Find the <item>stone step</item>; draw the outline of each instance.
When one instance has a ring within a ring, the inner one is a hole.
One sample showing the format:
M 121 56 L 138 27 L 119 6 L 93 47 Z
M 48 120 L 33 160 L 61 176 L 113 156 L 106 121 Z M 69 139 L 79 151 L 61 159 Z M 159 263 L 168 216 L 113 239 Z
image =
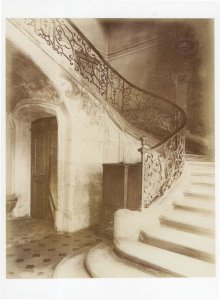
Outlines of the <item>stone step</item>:
M 189 199 L 187 200 L 192 199 L 198 199 L 206 201 L 212 201 L 214 202 L 215 197 L 213 195 L 201 193 L 195 193 L 191 191 L 186 191 L 182 194 L 184 194 L 184 198 Z
M 210 186 L 202 184 L 190 184 L 186 190 L 185 189 L 184 194 L 187 193 L 192 195 L 196 195 L 198 198 L 203 197 L 210 198 L 214 198 L 215 196 L 215 188 L 214 190 L 213 186 Z
M 215 174 L 215 169 L 211 167 L 207 167 L 203 168 L 205 167 L 194 166 L 190 166 L 190 169 L 189 170 L 191 175 L 194 176 L 214 176 Z
M 141 230 L 140 235 L 141 241 L 150 245 L 168 250 L 199 259 L 213 263 L 215 260 L 215 242 L 213 238 L 207 237 L 170 228 L 161 226 L 156 226 L 155 228 L 151 228 L 143 230 Z
M 195 171 L 200 171 L 202 173 L 206 173 L 204 172 L 210 173 L 214 173 L 215 171 L 215 163 L 211 162 L 189 162 L 188 165 L 190 169 L 190 170 Z
M 207 156 L 203 155 L 199 155 L 186 153 L 185 156 L 186 161 L 193 162 L 213 162 L 211 158 Z
M 213 179 L 215 175 L 214 169 L 213 171 L 204 169 L 195 169 L 191 170 L 191 174 L 190 172 L 191 177 L 193 176 L 197 176 L 201 178 L 204 177 L 206 177 L 204 178 L 208 177 Z
M 173 203 L 174 210 L 175 209 L 182 209 L 182 210 L 198 212 L 206 214 L 214 215 L 215 211 L 215 205 L 214 201 L 205 201 L 198 198 L 190 198 L 185 197 L 185 198 L 179 200 L 175 200 Z
M 192 161 L 187 160 L 190 166 L 194 167 L 209 168 L 215 168 L 215 162 L 213 161 L 208 161 L 190 160 Z
M 199 181 L 195 181 L 191 180 L 190 185 L 190 189 L 196 189 L 194 188 L 201 190 L 201 189 L 206 191 L 208 192 L 206 193 L 211 192 L 213 195 L 215 188 L 215 183 L 213 182 L 209 182 L 205 181 L 207 182 L 201 180 L 198 182 Z
M 164 249 L 145 244 L 137 241 L 130 241 L 120 240 L 114 243 L 115 251 L 120 255 L 145 267 L 149 268 L 149 267 L 159 271 L 165 272 L 168 276 L 177 277 L 210 277 L 215 276 L 215 265 L 201 260 L 190 257 Z
M 165 213 L 159 217 L 160 222 L 161 224 L 181 230 L 185 231 L 199 234 L 203 235 L 214 236 L 215 232 L 215 221 L 213 217 L 206 215 L 187 211 L 187 212 L 179 210 L 174 210 L 173 212 L 171 211 Z
M 91 278 L 85 267 L 84 263 L 86 255 L 86 252 L 76 255 L 72 256 L 68 256 L 63 259 L 56 267 L 53 276 L 53 278 Z
M 113 246 L 106 243 L 101 243 L 90 249 L 86 257 L 85 263 L 88 271 L 92 277 L 97 278 L 127 278 L 144 277 L 142 278 L 151 277 L 163 277 L 167 274 L 163 274 L 163 272 L 159 272 L 153 269 L 149 268 L 149 269 L 141 267 L 141 266 L 133 263 L 126 259 L 118 257 L 113 250 Z
M 215 178 L 214 174 L 213 176 L 208 175 L 204 176 L 195 175 L 191 175 L 190 179 L 190 183 L 193 184 L 206 184 L 204 185 L 212 186 L 214 189 L 215 182 Z

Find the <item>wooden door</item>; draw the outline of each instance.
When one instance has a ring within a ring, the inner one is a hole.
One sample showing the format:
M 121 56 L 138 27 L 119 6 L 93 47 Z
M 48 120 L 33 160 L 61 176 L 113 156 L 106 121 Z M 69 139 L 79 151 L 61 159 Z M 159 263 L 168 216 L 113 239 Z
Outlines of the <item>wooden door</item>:
M 50 128 L 51 120 L 55 119 L 57 118 L 45 118 L 37 120 L 32 122 L 31 131 L 31 217 L 41 219 L 50 219 L 51 215 L 49 201 L 49 181 L 50 167 L 49 163 L 50 159 L 49 155 L 50 151 Z

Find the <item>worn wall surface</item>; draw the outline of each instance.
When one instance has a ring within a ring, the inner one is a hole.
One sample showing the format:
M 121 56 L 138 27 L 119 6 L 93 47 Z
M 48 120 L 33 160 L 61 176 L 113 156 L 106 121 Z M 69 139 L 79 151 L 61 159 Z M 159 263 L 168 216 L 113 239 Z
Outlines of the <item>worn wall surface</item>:
M 12 65 L 8 74 L 8 109 L 15 122 L 15 144 L 10 145 L 15 149 L 15 157 L 12 161 L 16 171 L 14 193 L 18 195 L 19 200 L 13 216 L 20 217 L 30 214 L 30 160 L 30 145 L 31 135 L 30 130 L 31 122 L 36 119 L 53 115 L 57 117 L 58 127 L 58 173 L 62 169 L 63 174 L 58 176 L 58 199 L 55 225 L 58 230 L 72 232 L 98 223 L 102 194 L 102 163 L 128 162 L 133 163 L 139 162 L 141 158 L 139 153 L 140 141 L 128 135 L 113 122 L 100 102 L 80 84 L 64 72 L 55 72 L 57 86 L 52 87 L 50 80 L 40 68 L 27 56 L 16 48 L 12 42 L 8 44 L 12 51 L 8 51 L 9 55 L 14 62 L 20 64 L 19 73 L 15 63 Z M 27 51 L 31 51 L 32 56 L 35 57 L 35 52 L 42 65 L 49 64 L 51 69 L 61 67 L 54 61 L 48 61 L 48 56 L 43 52 L 39 57 L 39 48 L 34 46 L 31 49 L 31 44 L 27 44 Z M 36 88 L 35 77 L 45 84 L 41 89 Z M 57 93 L 55 88 L 63 90 L 62 95 Z M 26 98 L 24 100 L 23 84 L 25 86 Z M 11 138 L 9 131 L 7 138 L 10 144 Z M 8 187 L 13 176 L 9 178 Z M 16 99 L 10 96 L 16 94 Z
M 128 136 L 119 129 L 111 120 L 97 99 L 85 92 L 84 95 L 75 99 L 70 99 L 67 103 L 71 121 L 71 154 L 69 158 L 69 171 L 70 181 L 66 188 L 66 199 L 69 199 L 65 206 L 63 226 L 66 230 L 70 231 L 95 224 L 99 223 L 99 215 L 102 196 L 102 163 L 115 163 L 125 161 L 132 163 L 140 162 L 140 153 L 137 151 L 141 143 L 137 140 Z M 130 145 L 134 147 L 130 152 Z

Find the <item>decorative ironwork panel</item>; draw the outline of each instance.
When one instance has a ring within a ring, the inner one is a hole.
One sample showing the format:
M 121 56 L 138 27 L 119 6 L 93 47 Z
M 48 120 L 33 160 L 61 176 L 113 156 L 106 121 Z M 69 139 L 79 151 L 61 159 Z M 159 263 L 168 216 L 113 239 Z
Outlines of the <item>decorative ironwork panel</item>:
M 97 54 L 93 49 L 82 37 L 74 28 L 71 24 L 70 24 L 64 19 L 56 19 L 53 21 L 55 26 L 54 35 L 54 49 L 60 54 L 64 56 L 68 59 L 70 64 L 73 65 L 75 71 L 79 72 L 81 76 L 95 87 L 101 95 L 106 95 L 106 88 L 107 66 L 105 63 Z
M 108 68 L 107 85 L 107 90 L 106 101 L 114 107 L 117 111 L 121 112 L 123 108 L 124 87 L 124 80 L 116 73 L 112 70 L 113 69 Z
M 161 186 L 162 185 L 163 177 L 163 170 L 162 159 L 163 159 L 162 155 L 156 152 L 151 152 L 153 153 L 144 153 L 143 156 L 143 166 L 144 170 L 143 175 L 143 192 L 144 192 L 142 201 L 142 205 L 145 207 L 149 206 L 155 199 L 161 195 L 160 185 Z
M 165 159 L 164 172 L 164 180 L 162 190 L 163 193 L 172 186 L 172 183 L 178 179 L 182 173 L 184 165 L 185 149 L 185 136 L 182 131 L 180 131 L 166 142 L 163 146 L 163 151 L 164 151 L 163 155 Z
M 185 145 L 185 137 L 182 130 L 180 131 L 159 148 L 157 151 L 147 150 L 143 151 L 143 166 L 142 164 L 143 172 L 143 189 L 144 193 L 142 196 L 142 205 L 147 208 L 153 201 L 164 194 L 180 176 L 182 174 L 184 165 Z

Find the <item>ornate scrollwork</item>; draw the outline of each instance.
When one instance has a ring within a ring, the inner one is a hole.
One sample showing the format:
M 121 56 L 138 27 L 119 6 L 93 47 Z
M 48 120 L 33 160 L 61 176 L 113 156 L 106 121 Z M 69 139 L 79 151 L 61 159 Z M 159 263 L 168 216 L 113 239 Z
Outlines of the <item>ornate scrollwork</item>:
M 171 138 L 165 143 L 161 145 L 157 151 L 147 150 L 143 151 L 143 166 L 144 174 L 143 178 L 144 192 L 142 203 L 144 207 L 148 207 L 153 201 L 164 194 L 180 176 L 182 173 L 184 165 L 185 143 L 185 137 L 182 130 Z
M 96 49 L 86 38 L 72 22 L 67 19 L 18 19 L 19 25 L 32 34 L 45 40 L 47 44 L 53 48 L 57 54 L 65 58 L 74 69 L 85 80 L 101 95 L 102 99 L 112 106 L 130 123 L 135 127 L 155 135 L 161 141 L 148 152 L 143 145 L 142 154 L 142 163 L 143 173 L 142 184 L 143 186 L 142 205 L 147 206 L 158 197 L 164 194 L 166 190 L 170 188 L 173 182 L 178 179 L 182 172 L 184 161 L 184 151 L 185 147 L 183 130 L 186 120 L 185 113 L 176 105 L 158 96 L 138 88 L 131 84 L 113 69 L 102 57 Z
M 145 153 L 143 159 L 144 177 L 143 175 L 144 187 L 143 189 L 144 193 L 144 207 L 149 206 L 159 195 L 160 197 L 160 190 L 158 190 L 158 186 L 160 186 L 163 178 L 162 165 L 162 159 L 163 159 L 162 155 L 156 152 L 157 153 Z

